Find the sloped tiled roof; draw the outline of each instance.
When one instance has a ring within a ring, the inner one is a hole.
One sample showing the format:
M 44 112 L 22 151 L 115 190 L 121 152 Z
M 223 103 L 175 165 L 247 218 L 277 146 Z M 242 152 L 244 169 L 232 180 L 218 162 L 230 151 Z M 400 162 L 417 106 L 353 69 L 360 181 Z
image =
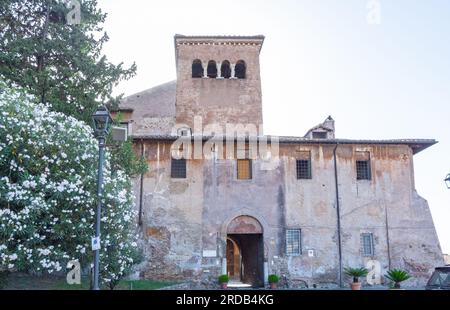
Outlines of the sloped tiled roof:
M 176 81 L 172 81 L 123 98 L 119 106 L 119 111 L 132 111 L 132 136 L 139 135 L 166 135 L 170 134 L 175 122 Z
M 153 116 L 175 116 L 176 85 L 176 81 L 171 81 L 157 86 L 123 98 L 119 105 L 119 110 L 125 110 L 129 109 L 136 112 L 140 110 L 146 114 L 150 114 Z

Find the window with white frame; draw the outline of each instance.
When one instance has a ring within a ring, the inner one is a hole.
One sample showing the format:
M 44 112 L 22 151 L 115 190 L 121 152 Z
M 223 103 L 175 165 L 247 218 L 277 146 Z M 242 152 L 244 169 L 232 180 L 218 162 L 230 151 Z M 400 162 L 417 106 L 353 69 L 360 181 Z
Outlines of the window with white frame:
M 123 121 L 121 122 L 120 123 L 120 127 L 125 128 L 127 131 L 127 136 L 131 136 L 132 132 L 132 126 L 131 122 L 127 121 Z

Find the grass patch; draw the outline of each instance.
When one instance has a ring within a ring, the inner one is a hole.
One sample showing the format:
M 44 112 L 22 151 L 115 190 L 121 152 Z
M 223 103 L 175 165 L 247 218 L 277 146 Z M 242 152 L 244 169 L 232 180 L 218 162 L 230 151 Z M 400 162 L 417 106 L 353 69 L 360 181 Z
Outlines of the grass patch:
M 81 284 L 77 285 L 78 284 L 69 285 L 66 281 L 66 277 L 51 276 L 47 275 L 43 276 L 34 276 L 26 274 L 14 273 L 8 275 L 6 285 L 3 289 L 12 290 L 90 290 L 90 282 L 88 277 L 82 277 Z M 166 281 L 159 281 L 148 279 L 144 280 L 121 280 L 114 290 L 153 290 L 177 284 L 176 282 Z M 110 287 L 105 286 L 100 289 L 108 290 Z
M 153 290 L 177 284 L 176 282 L 164 281 L 158 281 L 152 280 L 148 279 L 150 280 L 137 280 L 131 281 L 127 280 L 123 280 L 118 284 L 118 288 L 115 289 L 121 289 L 142 290 Z
M 81 280 L 81 284 L 75 284 L 69 285 L 66 280 L 67 279 L 61 278 L 57 278 L 51 288 L 53 290 L 89 290 L 90 288 L 90 283 L 88 278 L 84 276 Z

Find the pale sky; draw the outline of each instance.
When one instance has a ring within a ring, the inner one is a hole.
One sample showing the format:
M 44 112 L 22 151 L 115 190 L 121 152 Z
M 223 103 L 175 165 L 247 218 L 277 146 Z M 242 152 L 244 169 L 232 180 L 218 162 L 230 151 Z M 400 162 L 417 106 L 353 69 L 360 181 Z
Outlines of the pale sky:
M 450 169 L 450 1 L 446 0 L 242 0 L 215 1 L 211 0 L 169 0 L 159 1 L 137 0 L 99 0 L 99 5 L 108 15 L 105 27 L 111 39 L 104 47 L 104 52 L 112 62 L 137 63 L 137 76 L 117 87 L 116 92 L 129 95 L 176 79 L 173 36 L 177 34 L 192 35 L 262 35 L 266 37 L 261 53 L 261 70 L 265 134 L 303 136 L 307 130 L 321 122 L 330 114 L 335 120 L 337 137 L 358 139 L 435 138 L 439 143 L 415 156 L 415 175 L 417 192 L 429 202 L 443 252 L 450 254 L 450 192 L 442 181 Z M 372 1 L 381 4 L 379 25 L 368 23 L 369 5 Z

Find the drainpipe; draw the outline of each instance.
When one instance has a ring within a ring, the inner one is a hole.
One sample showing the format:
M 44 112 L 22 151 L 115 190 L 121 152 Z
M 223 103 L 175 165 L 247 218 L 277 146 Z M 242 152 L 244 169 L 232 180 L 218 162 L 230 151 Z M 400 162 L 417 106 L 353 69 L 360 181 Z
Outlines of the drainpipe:
M 142 216 L 143 198 L 143 187 L 144 173 L 141 173 L 140 180 L 140 190 L 139 205 L 138 224 L 140 226 L 142 226 Z M 145 157 L 144 156 L 144 146 L 143 139 L 141 139 L 141 158 Z
M 336 205 L 337 219 L 338 247 L 339 269 L 339 286 L 343 288 L 342 269 L 342 254 L 341 233 L 340 211 L 339 191 L 338 182 L 337 164 L 336 151 L 338 147 L 339 144 L 336 144 L 333 151 L 334 165 L 335 186 L 336 198 Z
M 390 246 L 389 229 L 388 215 L 388 211 L 386 202 L 384 202 L 385 206 L 385 225 L 386 235 L 387 247 L 388 263 L 388 267 L 390 271 L 391 269 L 391 261 Z

